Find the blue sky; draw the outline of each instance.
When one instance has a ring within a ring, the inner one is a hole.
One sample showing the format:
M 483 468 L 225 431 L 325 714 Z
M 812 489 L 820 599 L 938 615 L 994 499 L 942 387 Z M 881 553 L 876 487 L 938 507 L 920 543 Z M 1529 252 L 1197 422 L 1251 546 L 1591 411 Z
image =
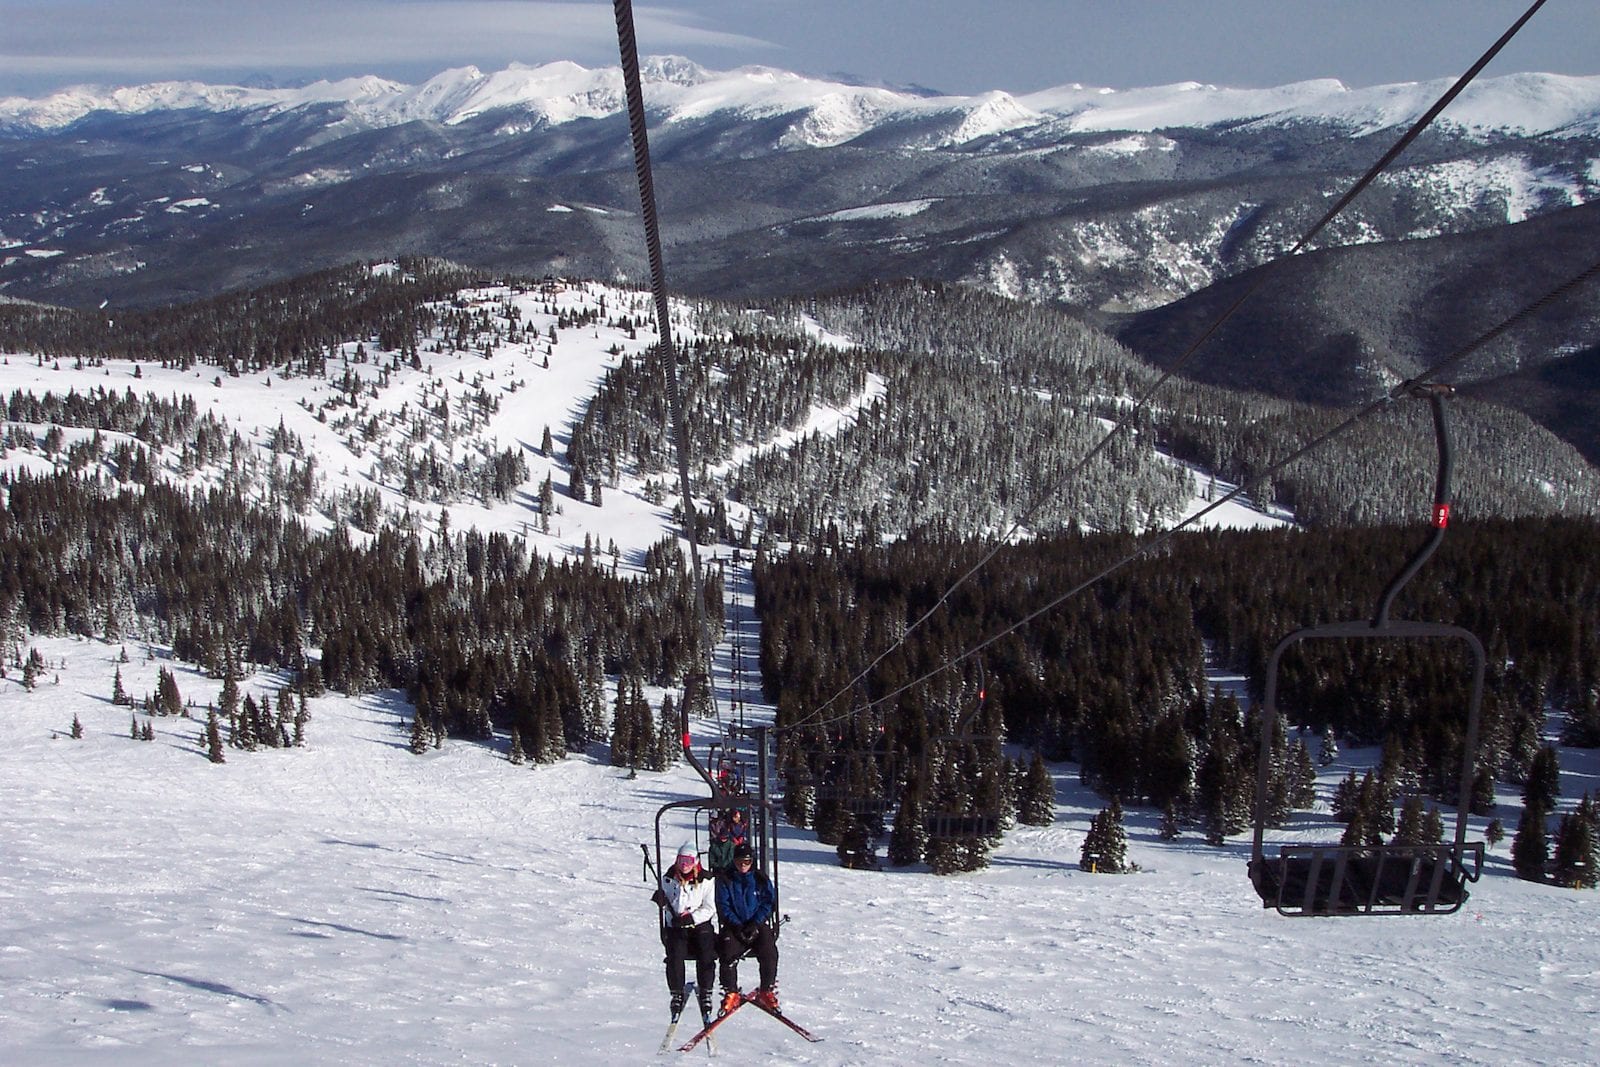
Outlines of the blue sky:
M 1528 5 L 1528 0 L 810 0 L 635 0 L 641 52 L 681 54 L 716 69 L 760 63 L 817 75 L 848 75 L 870 83 L 923 86 L 961 94 L 993 89 L 1021 92 L 1073 82 L 1122 88 L 1192 80 L 1247 88 L 1329 76 L 1357 86 L 1460 74 Z M 0 94 L 36 95 L 72 84 L 122 85 L 174 79 L 290 82 L 373 73 L 412 83 L 468 62 L 486 70 L 567 58 L 589 66 L 616 64 L 612 4 L 591 0 L 0 0 Z M 1600 73 L 1600 14 L 1592 0 L 1550 0 L 1488 72 Z

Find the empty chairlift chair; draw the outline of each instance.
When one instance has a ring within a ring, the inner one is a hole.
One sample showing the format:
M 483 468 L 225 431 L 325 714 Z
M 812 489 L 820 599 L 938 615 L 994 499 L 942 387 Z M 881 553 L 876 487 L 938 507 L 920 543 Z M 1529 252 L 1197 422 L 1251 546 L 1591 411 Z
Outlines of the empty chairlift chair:
M 1359 916 L 1389 914 L 1448 914 L 1459 910 L 1468 897 L 1466 882 L 1478 880 L 1483 861 L 1483 842 L 1466 842 L 1485 668 L 1485 652 L 1477 636 L 1462 628 L 1442 623 L 1390 620 L 1389 609 L 1400 589 L 1413 577 L 1441 542 L 1448 521 L 1452 454 L 1442 401 L 1449 386 L 1414 386 L 1411 393 L 1430 401 L 1439 453 L 1432 533 L 1387 587 L 1371 620 L 1340 622 L 1300 629 L 1286 636 L 1273 650 L 1267 665 L 1258 772 L 1250 878 L 1264 905 L 1289 916 Z M 1365 845 L 1323 844 L 1279 846 L 1277 857 L 1267 858 L 1263 847 L 1281 658 L 1297 644 L 1319 641 L 1364 641 L 1372 638 L 1459 642 L 1471 652 L 1472 676 L 1463 742 L 1455 830 L 1450 843 Z

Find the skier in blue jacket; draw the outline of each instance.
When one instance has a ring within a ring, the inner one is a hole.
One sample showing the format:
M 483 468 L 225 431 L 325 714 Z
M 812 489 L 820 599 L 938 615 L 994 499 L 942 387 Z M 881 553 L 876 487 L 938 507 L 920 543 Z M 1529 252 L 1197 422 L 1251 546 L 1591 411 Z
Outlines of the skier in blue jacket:
M 760 980 L 759 990 L 749 998 L 764 1006 L 778 1010 L 776 985 L 778 954 L 774 932 L 768 922 L 774 910 L 775 898 L 771 884 L 764 873 L 754 867 L 754 852 L 748 842 L 735 847 L 733 865 L 717 879 L 716 902 L 722 928 L 719 939 L 720 979 L 724 994 L 723 1010 L 728 1011 L 740 1001 L 737 977 L 737 961 L 746 954 L 753 953 L 758 961 Z

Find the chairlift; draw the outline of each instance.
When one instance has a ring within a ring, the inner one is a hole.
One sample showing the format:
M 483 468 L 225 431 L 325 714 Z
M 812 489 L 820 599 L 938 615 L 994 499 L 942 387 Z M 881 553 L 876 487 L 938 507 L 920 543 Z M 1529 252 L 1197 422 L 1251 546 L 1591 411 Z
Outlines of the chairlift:
M 688 700 L 680 710 L 680 735 L 684 757 L 706 783 L 710 795 L 669 802 L 658 809 L 655 820 L 655 871 L 664 872 L 663 860 L 682 838 L 663 839 L 664 822 L 679 821 L 680 813 L 687 813 L 696 851 L 704 854 L 710 835 L 711 820 L 738 810 L 745 813 L 749 824 L 748 841 L 755 855 L 755 866 L 766 876 L 772 887 L 775 908 L 768 922 L 776 938 L 781 930 L 778 837 L 779 821 L 768 793 L 767 758 L 768 728 L 763 726 L 749 730 L 757 745 L 757 791 L 753 794 L 747 791 L 735 792 L 725 789 L 694 753 L 689 728 Z
M 817 809 L 836 804 L 880 834 L 888 811 L 895 803 L 898 791 L 898 769 L 893 755 L 881 741 L 874 749 L 837 751 L 828 757 L 827 765 L 819 775 L 803 779 L 800 784 L 810 787 Z M 863 769 L 877 778 L 875 782 L 862 780 Z
M 1453 390 L 1445 384 L 1413 385 L 1410 394 L 1430 402 L 1439 456 L 1431 534 L 1384 590 L 1372 619 L 1331 623 L 1296 630 L 1281 640 L 1268 659 L 1258 764 L 1253 845 L 1248 871 L 1264 906 L 1293 917 L 1429 914 L 1440 915 L 1458 912 L 1469 896 L 1465 883 L 1479 880 L 1484 854 L 1483 842 L 1466 842 L 1485 670 L 1485 651 L 1478 637 L 1465 629 L 1445 623 L 1391 620 L 1388 613 L 1396 596 L 1439 546 L 1448 523 L 1453 459 L 1443 400 Z M 1325 845 L 1282 845 L 1274 859 L 1265 857 L 1263 845 L 1267 813 L 1273 730 L 1278 718 L 1278 686 L 1281 658 L 1290 648 L 1311 641 L 1373 639 L 1458 641 L 1470 651 L 1473 666 L 1453 841 L 1447 844 Z
M 998 802 L 945 807 L 923 813 L 924 829 L 930 841 L 949 841 L 1000 836 L 1003 815 Z M 1000 743 L 1001 737 L 993 735 L 972 735 L 971 726 L 983 709 L 986 693 L 982 663 L 979 659 L 979 676 L 977 697 L 972 708 L 957 724 L 953 733 L 931 737 L 924 746 L 919 787 L 924 797 L 934 790 L 932 775 L 934 749 L 941 750 L 947 758 L 960 750 L 973 751 L 979 746 Z

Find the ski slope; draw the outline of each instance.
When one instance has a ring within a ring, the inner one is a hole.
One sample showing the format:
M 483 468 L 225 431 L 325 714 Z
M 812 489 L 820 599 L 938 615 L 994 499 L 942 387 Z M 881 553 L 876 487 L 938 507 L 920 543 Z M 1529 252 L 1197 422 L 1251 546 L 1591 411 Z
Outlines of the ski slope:
M 656 807 L 700 791 L 688 768 L 630 779 L 594 753 L 534 769 L 510 765 L 504 750 L 452 739 L 422 758 L 407 751 L 409 709 L 396 693 L 313 699 L 305 748 L 204 757 L 199 719 L 154 718 L 154 744 L 129 739 L 129 709 L 109 704 L 119 647 L 88 640 L 41 639 L 47 670 L 31 693 L 11 668 L 0 690 L 0 1063 L 23 1065 L 408 1064 L 626 1064 L 653 1061 L 667 1022 L 667 997 L 639 843 L 653 840 Z M 848 871 L 806 833 L 783 828 L 781 993 L 787 1012 L 826 1040 L 810 1046 L 755 1011 L 742 1013 L 719 1031 L 716 1055 L 790 1064 L 1247 1063 L 1585 1064 L 1600 1061 L 1592 1020 L 1600 1009 L 1600 939 L 1594 936 L 1597 896 L 1517 881 L 1502 843 L 1464 911 L 1450 917 L 1292 920 L 1261 909 L 1245 878 L 1246 843 L 1157 842 L 1154 812 L 1129 811 L 1131 876 L 1090 875 L 1075 867 L 1085 830 L 1099 803 L 1059 764 L 1055 824 L 1011 831 L 986 872 L 938 878 L 921 869 Z M 183 697 L 204 706 L 221 684 L 130 644 L 123 684 L 137 698 L 154 689 L 159 666 L 175 668 Z M 1594 753 L 1563 752 L 1566 801 L 1597 785 Z M 1356 750 L 1325 771 L 1324 786 L 1373 754 Z M 1313 814 L 1276 839 L 1302 838 L 1328 822 Z M 280 680 L 258 674 L 243 692 L 275 691 Z M 686 829 L 669 824 L 663 846 L 675 849 Z M 66 736 L 76 714 L 85 736 Z

